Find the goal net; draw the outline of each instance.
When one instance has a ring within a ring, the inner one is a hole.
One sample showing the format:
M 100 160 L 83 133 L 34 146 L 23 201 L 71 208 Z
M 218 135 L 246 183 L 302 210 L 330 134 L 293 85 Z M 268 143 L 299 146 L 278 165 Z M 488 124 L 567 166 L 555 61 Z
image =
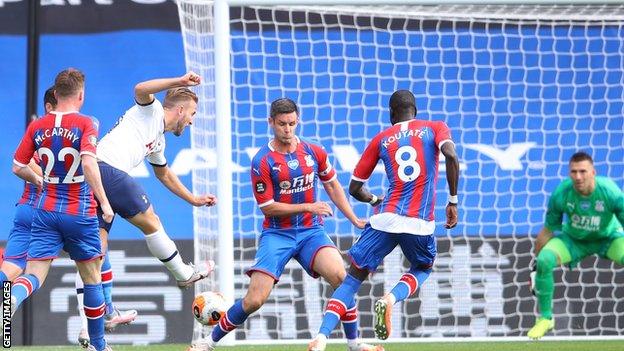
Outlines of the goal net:
M 524 336 L 536 319 L 536 303 L 527 286 L 534 238 L 541 228 L 549 195 L 566 176 L 569 157 L 578 150 L 588 151 L 594 158 L 597 172 L 624 185 L 624 5 L 545 6 L 478 5 L 396 6 L 251 6 L 230 8 L 230 68 L 231 116 L 215 115 L 215 79 L 212 2 L 178 1 L 188 68 L 203 75 L 199 112 L 192 129 L 192 144 L 206 155 L 206 162 L 192 173 L 195 192 L 216 191 L 219 181 L 216 176 L 215 126 L 219 119 L 232 119 L 233 218 L 216 218 L 215 214 L 202 208 L 195 211 L 196 259 L 218 256 L 218 238 L 229 238 L 216 230 L 218 221 L 234 222 L 234 299 L 243 297 L 249 281 L 242 271 L 252 265 L 263 218 L 253 199 L 249 173 L 250 161 L 256 150 L 268 142 L 271 134 L 267 123 L 270 101 L 285 96 L 294 99 L 302 109 L 298 135 L 321 143 L 328 151 L 344 187 L 368 140 L 389 125 L 387 102 L 396 89 L 409 89 L 417 96 L 418 118 L 445 121 L 451 129 L 461 162 L 459 225 L 451 231 L 437 225 L 438 254 L 432 275 L 414 297 L 394 307 L 392 338 Z M 573 269 L 557 269 L 555 275 L 554 319 L 556 336 L 619 335 L 624 334 L 624 276 L 619 266 L 592 256 Z M 326 283 L 311 278 L 294 261 L 289 264 L 266 304 L 235 332 L 236 340 L 308 339 L 317 333 L 325 303 L 333 291 Z M 372 304 L 395 284 L 408 265 L 397 249 L 359 291 L 360 333 L 364 338 L 373 337 Z M 343 251 L 349 248 L 360 233 L 339 213 L 326 221 L 326 229 Z M 442 161 L 435 218 L 442 223 L 447 189 Z M 382 194 L 387 182 L 380 166 L 367 183 L 374 194 Z M 351 201 L 358 215 L 371 215 L 370 206 Z M 202 290 L 219 290 L 214 280 L 198 288 Z M 334 337 L 342 337 L 342 331 L 336 328 Z M 330 201 L 322 190 L 321 200 Z

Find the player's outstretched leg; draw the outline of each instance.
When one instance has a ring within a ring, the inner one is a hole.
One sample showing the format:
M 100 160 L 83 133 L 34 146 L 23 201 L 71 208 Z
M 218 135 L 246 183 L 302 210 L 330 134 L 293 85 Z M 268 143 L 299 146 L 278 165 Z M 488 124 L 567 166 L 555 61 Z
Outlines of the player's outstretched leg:
M 211 335 L 207 338 L 189 347 L 187 351 L 211 351 L 215 349 L 217 343 L 224 337 L 246 321 L 250 314 L 258 310 L 266 301 L 276 281 L 273 275 L 270 275 L 262 271 L 255 270 L 251 272 L 250 283 L 245 297 L 236 301 L 219 320 L 219 322 L 213 329 Z M 243 306 L 247 309 L 246 311 Z
M 432 271 L 431 269 L 412 268 L 408 273 L 405 273 L 391 291 L 382 298 L 376 301 L 374 308 L 374 330 L 377 338 L 384 340 L 388 338 L 391 334 L 392 328 L 391 320 L 392 314 L 392 307 L 398 302 L 403 301 L 415 293 L 419 286 L 423 284 L 429 276 Z
M 205 278 L 214 270 L 214 261 L 208 261 L 205 267 L 196 267 L 192 264 L 186 264 L 184 263 L 175 243 L 168 236 L 158 217 L 155 213 L 151 205 L 143 212 L 141 212 L 132 217 L 126 219 L 131 223 L 141 230 L 144 234 L 147 246 L 152 255 L 160 260 L 176 279 L 178 287 L 183 288 L 188 288 L 196 282 Z
M 211 335 L 205 339 L 199 341 L 187 348 L 187 351 L 213 351 L 215 348 L 217 343 L 227 334 L 235 329 L 240 325 L 242 325 L 249 315 L 243 308 L 243 299 L 238 299 L 226 312 L 212 331 Z

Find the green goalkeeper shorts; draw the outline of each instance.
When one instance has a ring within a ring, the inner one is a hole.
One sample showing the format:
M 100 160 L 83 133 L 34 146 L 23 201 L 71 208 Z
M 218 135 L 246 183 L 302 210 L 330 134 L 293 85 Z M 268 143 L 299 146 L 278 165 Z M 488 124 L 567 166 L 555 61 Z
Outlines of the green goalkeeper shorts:
M 609 237 L 601 240 L 589 241 L 577 240 L 562 231 L 554 237 L 560 239 L 568 250 L 570 254 L 571 261 L 568 264 L 570 268 L 573 268 L 586 257 L 591 255 L 596 254 L 603 258 L 608 258 L 607 253 L 613 241 L 621 237 L 624 237 L 624 232 L 615 232 Z

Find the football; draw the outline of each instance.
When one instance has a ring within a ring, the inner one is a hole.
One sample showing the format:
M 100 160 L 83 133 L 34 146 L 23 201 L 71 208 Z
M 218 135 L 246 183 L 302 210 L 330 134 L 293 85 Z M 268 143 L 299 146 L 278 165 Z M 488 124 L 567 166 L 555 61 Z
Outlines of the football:
M 203 292 L 195 296 L 192 306 L 193 314 L 195 318 L 200 324 L 212 326 L 217 324 L 219 320 L 225 313 L 227 309 L 227 305 L 225 300 L 221 293 L 217 292 L 207 291 L 208 292 Z

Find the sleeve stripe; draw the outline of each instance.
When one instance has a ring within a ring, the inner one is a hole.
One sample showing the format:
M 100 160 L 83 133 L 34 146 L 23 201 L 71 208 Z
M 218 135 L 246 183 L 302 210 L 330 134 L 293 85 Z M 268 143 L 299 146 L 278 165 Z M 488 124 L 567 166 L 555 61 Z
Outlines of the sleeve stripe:
M 260 209 L 261 208 L 267 206 L 275 202 L 274 199 L 271 199 L 268 201 L 258 205 Z
M 337 174 L 334 174 L 334 176 L 328 180 L 324 181 L 322 181 L 323 184 L 328 183 L 336 179 L 337 179 Z
M 156 164 L 151 162 L 148 162 L 151 166 L 156 167 L 163 167 L 167 166 L 167 163 L 161 164 Z
M 357 181 L 361 182 L 365 182 L 369 179 L 368 178 L 364 179 L 357 177 L 354 175 L 352 175 L 351 179 Z
M 453 141 L 450 139 L 444 139 L 446 140 L 442 140 L 438 145 L 438 149 L 441 149 L 444 144 L 448 142 L 453 143 L 453 145 L 455 145 Z
M 16 165 L 23 168 L 23 167 L 27 167 L 27 164 L 24 164 L 20 162 L 15 159 L 14 158 L 13 163 Z

